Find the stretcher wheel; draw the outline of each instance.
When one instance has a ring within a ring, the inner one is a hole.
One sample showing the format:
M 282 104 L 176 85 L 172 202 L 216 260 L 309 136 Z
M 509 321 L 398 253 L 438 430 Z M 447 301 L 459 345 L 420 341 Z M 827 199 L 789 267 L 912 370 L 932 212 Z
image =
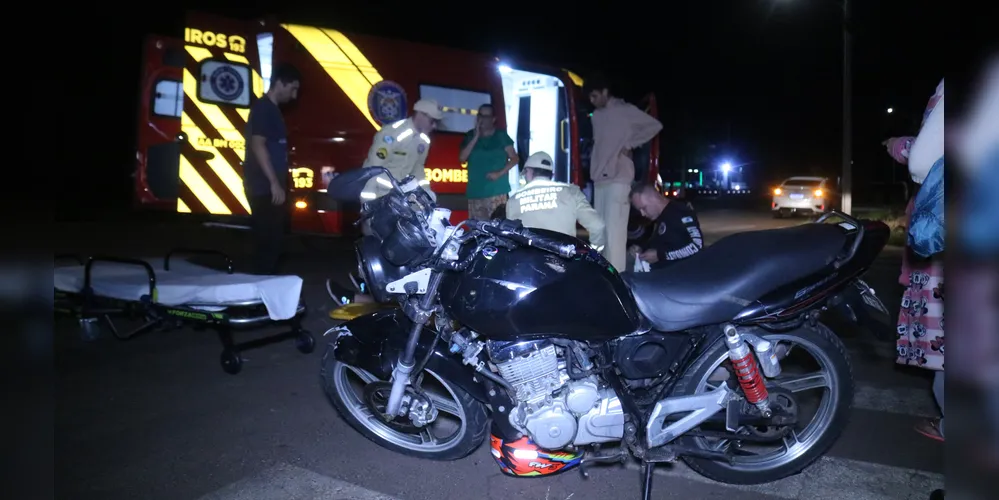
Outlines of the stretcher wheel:
M 314 351 L 315 347 L 315 340 L 312 334 L 306 331 L 301 331 L 298 335 L 295 342 L 297 349 L 304 354 L 308 354 Z
M 242 365 L 242 359 L 237 352 L 229 350 L 224 350 L 221 355 L 221 363 L 223 370 L 227 373 L 235 375 L 241 371 Z

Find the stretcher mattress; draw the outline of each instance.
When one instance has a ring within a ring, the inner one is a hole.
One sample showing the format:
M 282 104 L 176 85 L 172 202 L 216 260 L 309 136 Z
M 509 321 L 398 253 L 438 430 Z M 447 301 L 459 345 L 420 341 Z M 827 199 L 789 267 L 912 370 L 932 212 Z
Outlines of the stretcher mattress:
M 153 269 L 156 277 L 157 302 L 169 306 L 198 306 L 203 309 L 224 309 L 229 304 L 255 302 L 264 304 L 271 319 L 277 321 L 290 319 L 295 316 L 299 304 L 303 280 L 297 276 L 272 276 L 233 274 L 197 265 L 178 259 L 171 259 L 169 271 L 164 270 L 164 259 L 146 259 Z M 140 266 L 107 262 L 94 262 L 91 271 L 91 286 L 95 294 L 99 296 L 129 301 L 139 301 L 142 296 L 149 294 L 148 276 L 144 268 Z M 54 286 L 56 290 L 73 293 L 82 292 L 85 279 L 85 267 L 77 265 L 54 268 Z

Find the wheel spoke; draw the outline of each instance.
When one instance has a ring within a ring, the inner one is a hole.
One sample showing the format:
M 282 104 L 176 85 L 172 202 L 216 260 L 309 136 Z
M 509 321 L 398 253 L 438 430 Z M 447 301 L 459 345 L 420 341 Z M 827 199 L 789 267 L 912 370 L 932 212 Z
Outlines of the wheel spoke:
M 797 434 L 794 429 L 791 429 L 789 435 L 783 438 L 783 442 L 785 450 L 789 452 L 792 448 L 800 443 Z
M 448 413 L 457 417 L 461 417 L 461 409 L 457 402 L 453 401 L 449 397 L 429 392 L 425 392 L 426 397 L 430 400 L 436 409 L 440 412 Z
M 827 388 L 831 387 L 831 383 L 829 375 L 826 371 L 822 370 L 804 375 L 796 376 L 792 378 L 785 378 L 774 380 L 776 386 L 794 393 L 819 388 Z
M 369 409 L 367 405 L 361 404 L 357 406 L 357 410 L 366 418 L 370 419 L 375 418 L 380 420 L 380 418 L 376 415 Z
M 420 431 L 419 435 L 420 441 L 421 439 L 422 444 L 430 444 L 432 445 L 437 443 L 437 438 L 434 436 L 429 427 L 425 427 Z
M 380 380 L 373 375 L 366 371 L 349 365 L 347 365 L 347 368 L 363 380 L 365 384 L 369 384 L 375 382 Z
M 359 424 L 374 434 L 381 441 L 422 453 L 447 449 L 464 436 L 465 426 L 464 416 L 466 411 L 447 381 L 428 369 L 412 385 L 411 390 L 407 390 L 407 400 L 417 394 L 427 398 L 437 411 L 452 414 L 446 420 L 458 419 L 459 423 L 457 430 L 444 437 L 435 425 L 428 425 L 421 428 L 415 426 L 404 417 L 386 421 L 382 413 L 391 385 L 365 370 L 342 363 L 338 363 L 337 370 L 332 378 L 335 386 L 327 390 L 331 397 L 339 398 Z M 423 382 L 434 382 L 434 389 L 428 390 L 419 388 Z M 365 386 L 361 394 L 357 394 L 357 385 Z M 360 385 L 351 372 L 362 381 Z

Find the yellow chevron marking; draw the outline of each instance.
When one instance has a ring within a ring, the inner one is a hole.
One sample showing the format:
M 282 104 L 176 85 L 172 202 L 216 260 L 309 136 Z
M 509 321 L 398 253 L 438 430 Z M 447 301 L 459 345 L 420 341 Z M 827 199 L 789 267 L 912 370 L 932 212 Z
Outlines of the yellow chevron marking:
M 361 52 L 348 38 L 338 31 L 299 25 L 283 24 L 282 26 L 317 60 L 331 78 L 345 93 L 355 106 L 376 130 L 381 128 L 368 111 L 367 100 L 371 87 L 382 80 L 381 76 Z
M 217 195 L 183 155 L 181 154 L 179 168 L 179 176 L 182 182 L 190 188 L 192 192 L 211 214 L 218 214 L 231 215 L 231 212 Z
M 233 166 L 228 163 L 216 147 L 208 145 L 208 141 L 200 140 L 208 137 L 206 133 L 196 126 L 186 112 L 182 116 L 182 129 L 187 135 L 190 142 L 195 149 L 209 152 L 212 156 L 206 162 L 219 177 L 229 190 L 246 210 L 250 212 L 249 204 L 244 191 L 242 179 Z M 235 128 L 231 122 L 217 105 L 200 101 L 197 94 L 197 79 L 190 71 L 184 68 L 183 87 L 185 93 L 203 115 L 226 141 L 237 146 L 231 148 L 242 162 L 245 157 L 245 141 L 241 132 Z M 192 57 L 199 62 L 211 56 L 210 51 L 201 47 L 187 46 L 186 48 Z

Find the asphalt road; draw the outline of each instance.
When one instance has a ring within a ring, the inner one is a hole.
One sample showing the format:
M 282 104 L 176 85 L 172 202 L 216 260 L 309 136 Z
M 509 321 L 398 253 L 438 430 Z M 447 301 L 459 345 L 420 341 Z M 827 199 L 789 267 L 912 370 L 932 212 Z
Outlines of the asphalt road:
M 310 355 L 299 354 L 289 342 L 247 352 L 243 372 L 233 377 L 222 372 L 218 361 L 220 346 L 212 332 L 187 330 L 157 333 L 122 342 L 109 338 L 91 342 L 80 341 L 74 321 L 56 322 L 57 373 L 56 468 L 58 498 L 77 499 L 368 499 L 504 498 L 576 500 L 639 497 L 640 479 L 636 468 L 609 466 L 594 469 L 588 481 L 573 473 L 543 479 L 515 479 L 502 476 L 485 445 L 465 460 L 444 463 L 416 460 L 381 449 L 352 430 L 334 411 L 319 387 L 319 362 L 324 342 Z M 943 482 L 943 446 L 917 435 L 911 428 L 921 417 L 938 414 L 930 393 L 930 373 L 899 368 L 892 362 L 892 345 L 876 345 L 865 332 L 839 327 L 852 357 L 858 389 L 849 427 L 828 456 L 799 476 L 758 487 L 732 487 L 705 480 L 682 465 L 659 467 L 654 498 L 696 498 L 923 499 Z M 247 236 L 242 232 L 186 227 L 163 223 L 142 225 L 124 219 L 57 225 L 57 252 L 104 253 L 141 257 L 161 255 L 173 245 L 223 249 L 241 263 L 247 254 Z M 306 278 L 305 298 L 313 307 L 326 302 L 321 284 L 327 275 L 346 283 L 346 272 L 353 267 L 351 250 L 343 241 L 290 238 L 285 271 Z M 802 221 L 775 220 L 759 212 L 704 211 L 700 218 L 709 243 L 734 232 L 783 226 Z M 891 309 L 898 311 L 900 289 L 896 283 L 900 259 L 899 250 L 888 248 L 867 277 Z

